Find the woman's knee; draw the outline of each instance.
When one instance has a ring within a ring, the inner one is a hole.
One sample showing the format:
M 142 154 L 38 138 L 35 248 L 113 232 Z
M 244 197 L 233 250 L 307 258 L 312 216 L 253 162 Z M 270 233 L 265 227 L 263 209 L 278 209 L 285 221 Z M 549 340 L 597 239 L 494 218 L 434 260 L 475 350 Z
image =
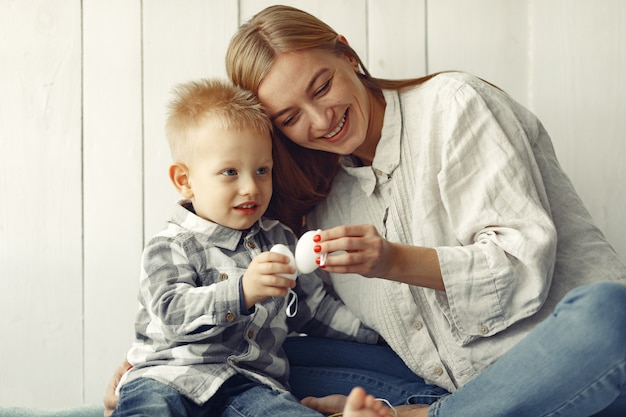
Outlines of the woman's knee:
M 577 326 L 584 326 L 592 338 L 594 334 L 606 343 L 613 339 L 618 343 L 626 343 L 626 284 L 619 282 L 600 282 L 581 286 L 569 292 L 555 311 L 556 315 L 572 308 L 575 316 L 574 320 Z
M 563 304 L 571 304 L 575 303 L 578 307 L 591 309 L 600 313 L 611 313 L 615 312 L 620 313 L 624 312 L 624 305 L 626 305 L 626 283 L 610 281 L 604 281 L 585 285 L 572 290 L 564 297 Z

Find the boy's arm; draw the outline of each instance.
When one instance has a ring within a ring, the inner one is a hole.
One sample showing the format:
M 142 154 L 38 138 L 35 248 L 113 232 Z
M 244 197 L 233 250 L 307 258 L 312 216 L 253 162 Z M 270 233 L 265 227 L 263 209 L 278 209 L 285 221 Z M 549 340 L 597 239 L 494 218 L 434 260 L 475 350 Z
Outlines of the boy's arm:
M 142 273 L 139 299 L 146 313 L 143 325 L 139 324 L 138 329 L 143 328 L 146 334 L 155 339 L 162 338 L 169 341 L 186 342 L 205 339 L 223 332 L 229 326 L 235 324 L 243 319 L 240 313 L 239 280 L 243 271 L 239 268 L 206 268 L 202 263 L 206 256 L 202 247 L 195 247 L 188 240 L 183 244 L 175 239 L 161 236 L 151 240 L 144 251 L 142 262 Z
M 373 330 L 367 327 L 346 307 L 344 303 L 330 295 L 324 288 L 323 283 L 317 272 L 299 276 L 295 290 L 299 299 L 298 311 L 295 317 L 288 319 L 288 324 L 293 330 L 306 333 L 312 336 L 325 337 L 347 340 L 352 340 L 364 343 L 376 344 L 379 340 L 379 335 Z

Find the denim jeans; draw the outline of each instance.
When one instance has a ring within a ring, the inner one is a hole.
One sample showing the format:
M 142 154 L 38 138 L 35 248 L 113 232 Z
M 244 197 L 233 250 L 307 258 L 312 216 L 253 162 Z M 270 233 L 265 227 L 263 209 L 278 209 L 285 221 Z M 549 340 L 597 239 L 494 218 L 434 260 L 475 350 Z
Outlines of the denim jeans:
M 359 385 L 375 396 L 385 398 L 393 405 L 412 403 L 434 404 L 429 408 L 429 417 L 445 417 L 449 416 L 480 417 L 513 416 L 517 417 L 568 416 L 626 417 L 626 285 L 615 283 L 595 283 L 570 291 L 559 304 L 552 315 L 537 327 L 523 340 L 473 380 L 452 394 L 438 387 L 426 384 L 423 379 L 413 374 L 389 348 L 308 337 L 289 339 L 285 345 L 292 369 L 290 380 L 292 391 L 296 397 L 321 396 L 337 393 L 347 394 L 354 385 Z
M 280 392 L 260 383 L 254 382 L 241 375 L 237 375 L 229 379 L 207 403 L 199 405 L 190 400 L 168 385 L 149 378 L 139 378 L 124 385 L 121 390 L 119 402 L 112 417 L 146 416 L 197 417 L 266 417 L 270 416 L 285 417 L 321 417 L 322 415 L 300 404 L 294 396 L 287 392 Z
M 293 337 L 286 340 L 284 347 L 290 363 L 290 380 L 291 392 L 299 399 L 309 396 L 320 397 L 333 394 L 348 394 L 354 386 L 361 386 L 370 394 L 378 398 L 384 398 L 394 406 L 409 403 L 430 404 L 448 393 L 444 388 L 425 383 L 423 379 L 412 372 L 396 354 L 388 346 L 364 344 L 331 339 L 308 337 Z

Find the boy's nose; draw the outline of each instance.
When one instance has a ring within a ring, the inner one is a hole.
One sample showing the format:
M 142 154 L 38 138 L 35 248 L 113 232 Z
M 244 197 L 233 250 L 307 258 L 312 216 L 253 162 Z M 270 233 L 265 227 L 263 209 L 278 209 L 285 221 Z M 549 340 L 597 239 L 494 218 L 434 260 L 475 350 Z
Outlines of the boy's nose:
M 253 178 L 248 177 L 246 178 L 242 178 L 241 182 L 240 183 L 240 193 L 243 195 L 255 195 L 259 193 L 259 187 L 256 180 Z

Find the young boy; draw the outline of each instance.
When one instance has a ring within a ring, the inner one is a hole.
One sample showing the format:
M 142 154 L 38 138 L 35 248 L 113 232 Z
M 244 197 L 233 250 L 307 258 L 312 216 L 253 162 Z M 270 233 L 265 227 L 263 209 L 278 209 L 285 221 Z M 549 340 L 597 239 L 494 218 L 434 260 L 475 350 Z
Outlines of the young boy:
M 275 244 L 281 243 L 294 250 L 296 238 L 290 230 L 276 221 L 262 218 L 272 195 L 272 149 L 270 121 L 252 94 L 218 80 L 202 80 L 177 86 L 166 126 L 166 133 L 174 162 L 169 169 L 170 180 L 185 200 L 179 202 L 167 228 L 150 240 L 144 251 L 139 299 L 141 303 L 136 322 L 136 340 L 126 356 L 133 366 L 125 376 L 114 416 L 148 415 L 223 416 L 320 416 L 317 412 L 302 405 L 287 391 L 289 366 L 281 345 L 291 331 L 374 343 L 379 336 L 365 327 L 345 306 L 324 292 L 321 280 L 314 275 L 302 275 L 295 281 L 279 275 L 296 273 L 287 256 L 268 251 Z M 384 416 L 386 407 L 358 388 L 350 395 L 344 411 L 345 416 Z M 289 319 L 286 315 L 286 294 L 291 287 L 296 292 L 299 302 L 297 314 Z

